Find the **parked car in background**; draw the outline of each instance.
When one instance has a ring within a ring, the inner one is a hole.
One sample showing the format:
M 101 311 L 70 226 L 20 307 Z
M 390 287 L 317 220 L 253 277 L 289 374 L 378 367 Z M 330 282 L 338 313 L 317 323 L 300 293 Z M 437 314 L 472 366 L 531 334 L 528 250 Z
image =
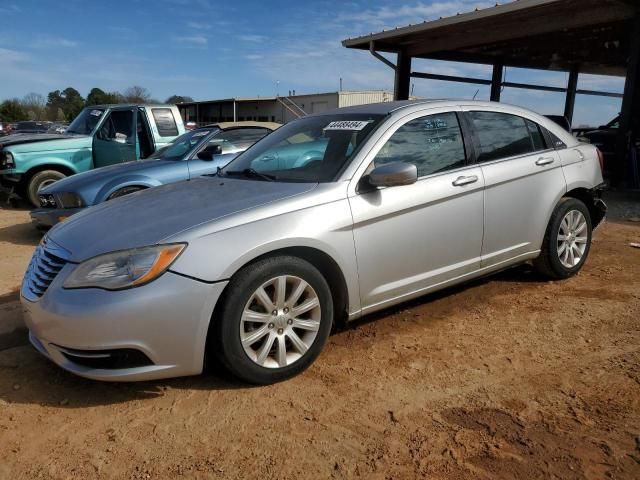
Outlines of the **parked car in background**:
M 0 137 L 4 136 L 9 135 L 12 129 L 12 125 L 9 123 L 0 121 Z
M 190 121 L 185 123 L 185 129 L 188 130 L 193 130 L 197 128 L 197 126 L 196 122 Z
M 573 132 L 576 136 L 587 139 L 592 144 L 602 151 L 604 158 L 605 173 L 609 173 L 609 169 L 616 158 L 616 143 L 619 130 L 619 124 L 620 118 L 617 116 L 606 124 L 594 129 L 574 129 Z
M 132 162 L 96 169 L 63 179 L 41 189 L 38 195 L 41 208 L 31 211 L 31 217 L 36 226 L 47 228 L 72 215 L 89 207 L 105 201 L 156 186 L 196 178 L 202 175 L 216 173 L 217 169 L 224 166 L 239 153 L 245 150 L 267 134 L 279 127 L 277 123 L 256 122 L 217 123 L 185 133 L 143 161 Z
M 12 131 L 12 134 L 35 134 L 46 133 L 52 125 L 51 122 L 41 121 L 22 121 L 16 123 Z
M 67 128 L 68 128 L 68 124 L 58 123 L 52 123 L 47 131 L 47 133 L 53 133 L 64 134 Z
M 0 183 L 15 190 L 35 206 L 39 206 L 38 191 L 43 187 L 68 176 L 95 168 L 146 158 L 185 132 L 180 114 L 177 107 L 168 105 L 106 105 L 86 107 L 68 127 L 64 134 L 18 134 L 0 138 Z
M 201 373 L 206 358 L 216 358 L 236 376 L 251 383 L 266 384 L 286 379 L 306 369 L 319 356 L 334 323 L 349 320 L 457 283 L 528 261 L 549 278 L 562 279 L 576 274 L 588 259 L 592 230 L 603 219 L 605 208 L 598 195 L 602 177 L 597 148 L 580 142 L 555 123 L 528 110 L 496 103 L 465 101 L 407 101 L 350 107 L 303 117 L 286 124 L 231 161 L 218 175 L 164 186 L 103 203 L 52 228 L 36 250 L 22 283 L 21 296 L 31 341 L 35 348 L 66 370 L 85 377 L 104 380 L 142 380 Z M 290 156 L 293 144 L 301 160 L 287 161 L 279 170 L 268 167 L 284 152 Z

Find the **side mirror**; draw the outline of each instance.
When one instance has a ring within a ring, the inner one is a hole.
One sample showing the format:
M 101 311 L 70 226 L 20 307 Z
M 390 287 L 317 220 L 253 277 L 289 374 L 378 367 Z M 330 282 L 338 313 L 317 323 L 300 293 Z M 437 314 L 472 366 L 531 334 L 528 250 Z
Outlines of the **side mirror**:
M 388 187 L 414 184 L 417 180 L 417 167 L 413 164 L 401 162 L 394 162 L 388 164 L 382 165 L 374 169 L 369 175 L 369 183 L 374 186 L 379 187 Z
M 202 160 L 208 160 L 206 161 L 213 160 L 213 156 L 222 154 L 222 149 L 221 145 L 211 145 L 197 153 L 197 157 Z

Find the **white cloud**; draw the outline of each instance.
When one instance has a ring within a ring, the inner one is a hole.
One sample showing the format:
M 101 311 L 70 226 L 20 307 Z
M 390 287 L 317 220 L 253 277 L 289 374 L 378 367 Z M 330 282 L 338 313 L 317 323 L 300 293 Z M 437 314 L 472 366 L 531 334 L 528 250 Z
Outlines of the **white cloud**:
M 250 34 L 246 34 L 244 35 L 239 35 L 237 38 L 241 40 L 246 42 L 250 42 L 261 43 L 267 40 L 267 37 L 260 35 Z
M 200 22 L 191 21 L 187 23 L 187 27 L 191 29 L 198 30 L 210 30 L 211 28 L 211 24 Z
M 61 37 L 49 35 L 38 35 L 32 45 L 35 48 L 73 48 L 79 46 L 78 42 Z
M 21 12 L 21 9 L 15 4 L 10 4 L 6 5 L 0 6 L 0 14 L 10 14 L 17 13 Z
M 383 7 L 365 10 L 358 13 L 341 14 L 337 17 L 337 21 L 342 22 L 349 21 L 353 23 L 365 23 L 369 27 L 373 29 L 389 28 L 397 26 L 403 26 L 410 23 L 418 23 L 427 20 L 431 20 L 443 16 L 448 16 L 494 6 L 496 1 L 490 0 L 479 1 L 461 0 L 453 1 L 437 1 L 428 4 L 420 2 L 415 4 L 408 4 L 390 7 Z
M 195 35 L 179 36 L 173 38 L 178 42 L 184 44 L 189 44 L 195 46 L 206 46 L 208 43 L 208 38 L 203 35 L 197 34 Z

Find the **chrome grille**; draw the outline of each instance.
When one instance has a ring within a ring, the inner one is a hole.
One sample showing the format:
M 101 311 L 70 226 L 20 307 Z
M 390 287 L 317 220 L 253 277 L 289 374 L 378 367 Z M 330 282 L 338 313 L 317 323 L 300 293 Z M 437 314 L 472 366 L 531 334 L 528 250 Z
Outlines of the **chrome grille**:
M 36 249 L 25 275 L 23 283 L 23 294 L 28 298 L 33 299 L 40 298 L 45 292 L 57 275 L 67 262 L 67 261 L 53 254 L 41 245 L 36 248 Z

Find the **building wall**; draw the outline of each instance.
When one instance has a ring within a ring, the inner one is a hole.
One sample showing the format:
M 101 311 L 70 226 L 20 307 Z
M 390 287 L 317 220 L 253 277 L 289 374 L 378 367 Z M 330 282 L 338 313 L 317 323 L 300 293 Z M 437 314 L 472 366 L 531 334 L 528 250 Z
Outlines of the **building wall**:
M 374 103 L 389 102 L 393 100 L 393 93 L 388 91 L 344 91 L 339 93 L 339 108 L 360 105 Z
M 283 97 L 276 99 L 252 100 L 236 99 L 236 121 L 246 121 L 250 120 L 286 123 L 303 115 L 302 111 L 307 114 L 318 113 L 338 108 L 364 104 L 392 101 L 393 93 L 386 91 L 344 91 Z M 234 121 L 233 100 L 215 101 L 179 106 L 184 121 L 194 121 L 200 125 L 225 121 Z

